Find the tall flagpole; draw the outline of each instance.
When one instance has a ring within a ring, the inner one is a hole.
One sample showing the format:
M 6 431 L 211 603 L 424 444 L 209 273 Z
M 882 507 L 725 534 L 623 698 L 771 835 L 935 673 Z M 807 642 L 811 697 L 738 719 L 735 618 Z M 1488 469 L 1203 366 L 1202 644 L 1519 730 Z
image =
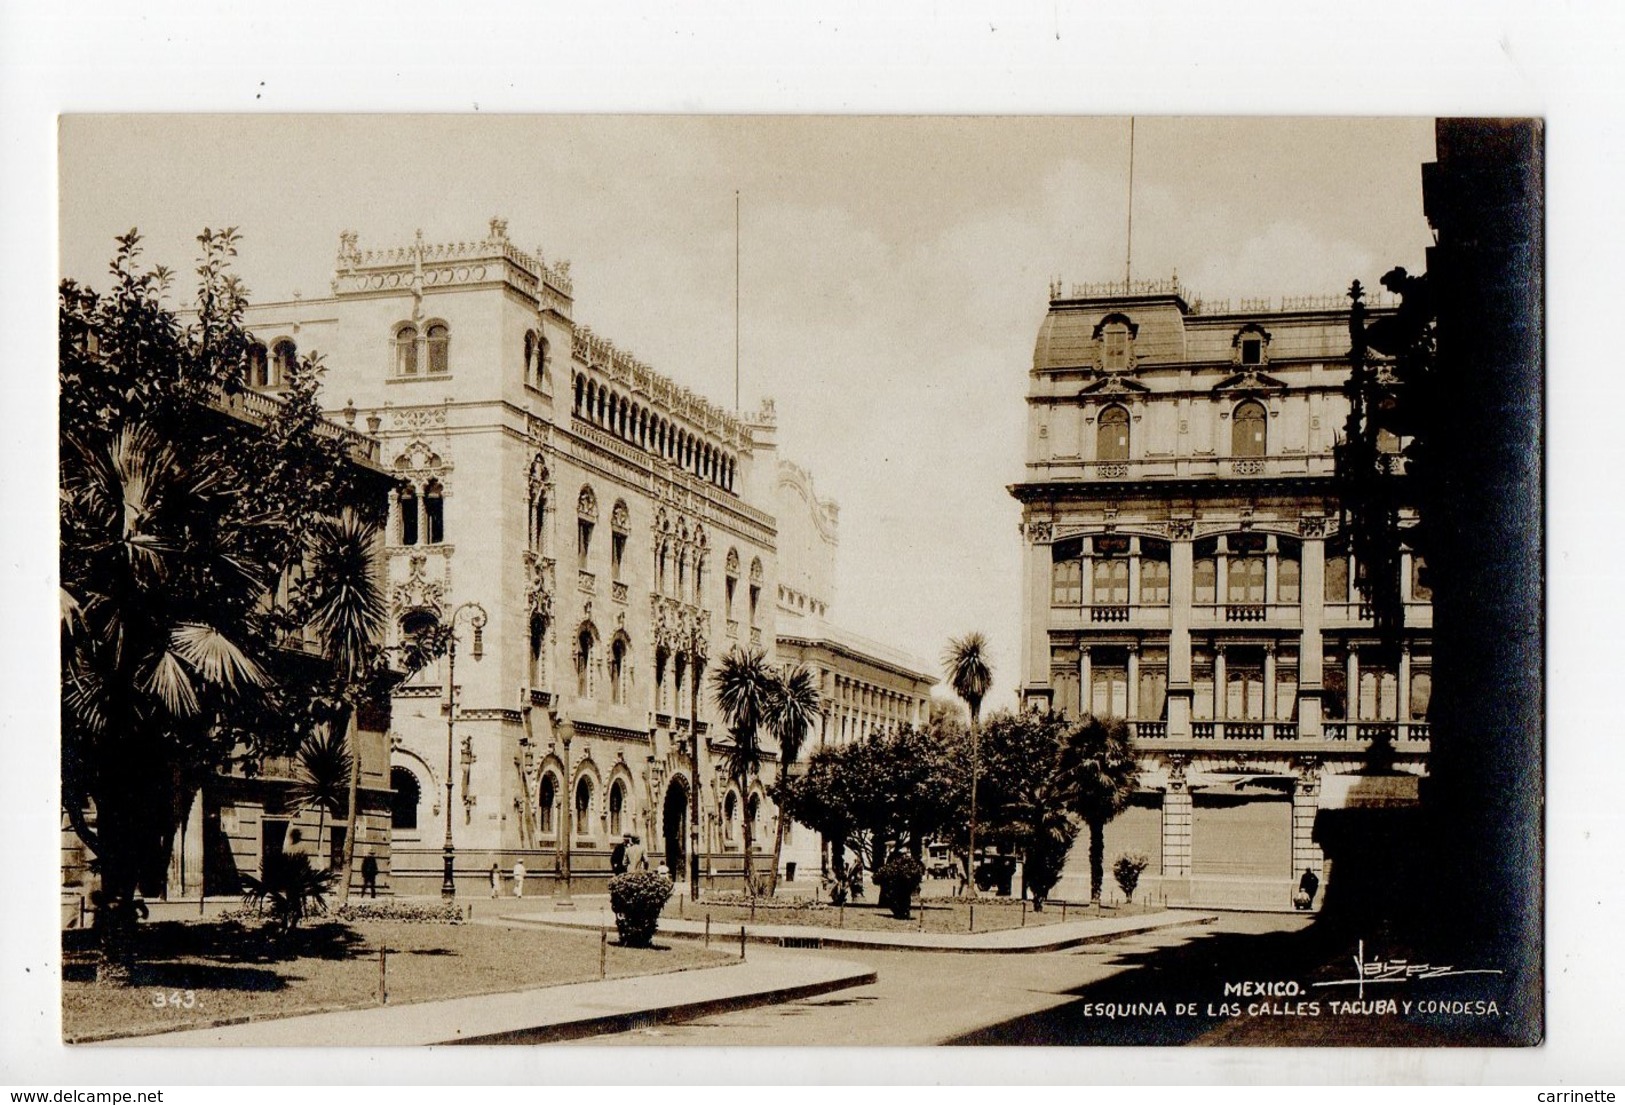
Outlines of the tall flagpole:
M 735 413 L 738 414 L 740 407 L 740 194 L 736 189 L 735 232 L 735 401 Z
M 1132 275 L 1132 235 L 1133 211 L 1134 142 L 1135 117 L 1130 116 L 1130 134 L 1127 213 L 1127 246 L 1125 264 L 1125 291 L 1131 285 Z

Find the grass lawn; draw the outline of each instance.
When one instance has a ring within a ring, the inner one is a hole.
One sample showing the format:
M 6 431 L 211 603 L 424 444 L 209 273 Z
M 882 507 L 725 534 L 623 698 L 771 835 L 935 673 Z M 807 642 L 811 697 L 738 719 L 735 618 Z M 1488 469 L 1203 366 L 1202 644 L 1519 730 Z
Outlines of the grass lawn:
M 899 920 L 870 900 L 847 904 L 844 909 L 828 906 L 791 906 L 786 899 L 771 905 L 759 903 L 754 916 L 754 923 L 799 925 L 883 932 L 919 931 L 943 934 L 961 934 L 1046 925 L 1088 919 L 1119 918 L 1161 911 L 1161 907 L 1135 904 L 1098 908 L 1047 901 L 1043 912 L 1035 912 L 1029 902 L 1024 913 L 1020 900 L 983 897 L 975 901 L 973 930 L 970 902 L 955 898 L 925 898 L 923 910 L 916 905 L 909 920 Z M 675 897 L 666 907 L 662 917 L 700 920 L 708 915 L 719 930 L 753 920 L 748 906 L 702 902 L 679 903 Z
M 64 932 L 63 1035 L 69 1043 L 374 1005 L 377 1000 L 380 946 L 386 947 L 388 1002 L 399 1004 L 589 981 L 599 978 L 600 937 L 595 933 L 478 924 L 324 923 L 302 928 L 290 955 L 273 958 L 238 926 L 211 922 L 159 922 L 142 925 L 143 953 L 130 988 L 95 985 L 90 931 Z M 641 949 L 619 947 L 611 926 L 606 974 L 617 978 L 737 962 L 737 957 L 682 941 Z

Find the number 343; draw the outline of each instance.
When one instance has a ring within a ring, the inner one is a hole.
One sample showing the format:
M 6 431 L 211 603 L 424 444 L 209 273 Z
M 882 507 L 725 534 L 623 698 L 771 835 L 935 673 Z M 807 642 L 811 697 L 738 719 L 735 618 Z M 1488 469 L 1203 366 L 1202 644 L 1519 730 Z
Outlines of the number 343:
M 167 1007 L 192 1009 L 198 1004 L 195 992 L 191 990 L 181 991 L 160 991 L 154 993 L 152 1003 L 154 1008 L 163 1008 Z

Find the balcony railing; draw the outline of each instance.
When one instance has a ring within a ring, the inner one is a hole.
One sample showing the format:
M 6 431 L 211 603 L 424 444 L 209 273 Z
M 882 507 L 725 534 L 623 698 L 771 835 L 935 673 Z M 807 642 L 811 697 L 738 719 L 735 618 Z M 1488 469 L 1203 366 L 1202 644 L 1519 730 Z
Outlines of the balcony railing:
M 1109 604 L 1091 606 L 1091 621 L 1098 623 L 1128 622 L 1130 607 L 1126 604 Z
M 1233 474 L 1239 476 L 1253 476 L 1262 474 L 1265 470 L 1265 462 L 1263 458 L 1244 458 L 1231 461 L 1231 469 Z
M 1163 721 L 1137 721 L 1132 723 L 1133 736 L 1137 739 L 1144 740 L 1161 740 L 1167 738 L 1167 723 Z
M 1233 603 L 1225 605 L 1225 620 L 1231 622 L 1263 622 L 1266 617 L 1266 606 L 1261 603 Z

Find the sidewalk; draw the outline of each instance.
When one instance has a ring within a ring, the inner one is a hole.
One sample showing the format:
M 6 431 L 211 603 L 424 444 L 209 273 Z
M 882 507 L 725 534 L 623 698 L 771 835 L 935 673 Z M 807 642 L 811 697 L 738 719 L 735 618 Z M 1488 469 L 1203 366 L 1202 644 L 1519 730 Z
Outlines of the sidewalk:
M 183 1047 L 222 1045 L 249 1046 L 420 1046 L 440 1044 L 539 1043 L 573 1039 L 742 1008 L 788 1001 L 876 981 L 874 970 L 857 963 L 757 949 L 743 961 L 716 967 L 396 1006 L 384 1006 L 121 1039 L 88 1046 Z
M 884 932 L 787 924 L 720 922 L 711 925 L 711 943 L 721 947 L 737 946 L 741 927 L 750 942 L 802 947 L 908 950 L 969 953 L 1038 953 L 1097 943 L 1168 927 L 1213 923 L 1217 916 L 1203 911 L 1170 910 L 1121 918 L 1101 918 L 975 933 L 947 934 L 912 931 Z M 603 922 L 597 910 L 574 912 L 505 913 L 501 920 L 508 923 L 549 925 L 558 927 L 598 929 Z M 660 918 L 659 933 L 669 937 L 701 938 L 707 929 L 704 920 Z M 703 902 L 693 908 L 704 910 Z

